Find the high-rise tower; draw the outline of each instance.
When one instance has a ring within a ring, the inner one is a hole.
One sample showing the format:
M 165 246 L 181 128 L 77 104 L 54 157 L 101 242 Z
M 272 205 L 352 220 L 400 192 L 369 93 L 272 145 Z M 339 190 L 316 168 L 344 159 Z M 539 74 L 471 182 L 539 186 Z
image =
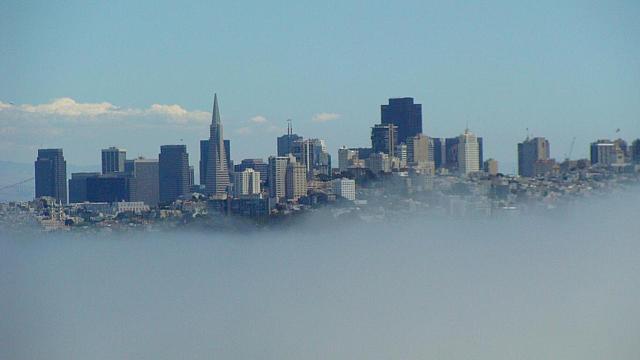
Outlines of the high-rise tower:
M 38 149 L 38 156 L 35 162 L 35 194 L 36 198 L 44 196 L 49 196 L 64 204 L 67 204 L 67 191 L 66 168 L 66 162 L 64 158 L 62 149 Z
M 210 128 L 210 134 L 206 164 L 205 187 L 207 194 L 218 195 L 226 194 L 229 183 L 229 171 L 227 167 L 227 160 L 223 137 L 223 132 L 217 98 L 217 93 L 214 98 L 212 121 Z
M 390 98 L 388 105 L 381 105 L 381 124 L 385 125 L 390 124 L 397 126 L 398 135 L 396 139 L 396 143 L 406 143 L 408 138 L 414 136 L 422 132 L 422 109 L 421 104 L 415 104 L 413 98 L 408 97 L 404 98 Z

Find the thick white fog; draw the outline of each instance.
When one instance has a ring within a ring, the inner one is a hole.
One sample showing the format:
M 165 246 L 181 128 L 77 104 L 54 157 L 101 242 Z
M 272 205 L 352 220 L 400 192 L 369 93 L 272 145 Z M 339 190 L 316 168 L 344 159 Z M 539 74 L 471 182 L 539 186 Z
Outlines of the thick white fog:
M 322 218 L 300 219 L 300 224 L 279 230 L 252 231 L 244 234 L 187 232 L 104 235 L 88 238 L 71 234 L 3 236 L 0 242 L 0 359 L 491 359 L 640 359 L 640 193 L 588 201 L 557 217 L 517 217 L 479 221 L 431 221 L 424 217 L 364 226 Z

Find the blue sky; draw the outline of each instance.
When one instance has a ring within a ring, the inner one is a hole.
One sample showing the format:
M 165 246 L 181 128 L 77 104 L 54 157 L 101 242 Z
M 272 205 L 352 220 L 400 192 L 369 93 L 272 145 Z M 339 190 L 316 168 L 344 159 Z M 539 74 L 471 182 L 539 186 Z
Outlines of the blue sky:
M 99 148 L 115 145 L 127 148 L 131 156 L 156 157 L 161 144 L 186 142 L 193 165 L 198 160 L 197 141 L 208 136 L 206 113 L 210 111 L 214 92 L 218 92 L 226 138 L 232 139 L 232 158 L 265 157 L 275 152 L 275 138 L 286 126 L 286 118 L 294 119 L 294 130 L 304 136 L 325 138 L 333 154 L 340 145 L 361 146 L 369 144 L 370 127 L 379 120 L 379 108 L 389 97 L 412 96 L 423 105 L 424 129 L 429 136 L 456 136 L 467 126 L 485 138 L 485 154 L 506 164 L 515 162 L 517 143 L 530 131 L 551 140 L 552 157 L 563 158 L 574 135 L 577 141 L 573 156 L 587 157 L 587 145 L 596 138 L 620 136 L 629 140 L 640 136 L 640 4 L 636 1 L 579 2 L 563 1 L 462 3 L 348 1 L 326 2 L 192 2 L 188 4 L 155 1 L 61 2 L 3 1 L 0 18 L 0 160 L 34 161 L 36 147 L 63 147 L 68 162 L 76 164 L 99 164 Z

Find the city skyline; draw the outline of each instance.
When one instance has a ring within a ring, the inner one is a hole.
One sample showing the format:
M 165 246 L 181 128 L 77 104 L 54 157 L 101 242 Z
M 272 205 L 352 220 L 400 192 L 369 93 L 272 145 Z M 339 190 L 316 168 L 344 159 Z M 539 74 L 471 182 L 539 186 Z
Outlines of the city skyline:
M 131 139 L 132 143 L 124 142 L 132 133 L 121 127 L 115 135 L 121 135 L 122 141 L 112 139 L 104 142 L 104 148 L 123 147 L 135 149 L 128 154 L 133 157 L 157 157 L 157 151 L 141 145 L 150 142 L 158 147 L 164 144 L 177 143 L 186 145 L 193 162 L 200 162 L 199 139 L 193 143 L 187 141 L 201 137 L 202 127 L 214 117 L 214 112 L 196 111 L 188 111 L 175 104 L 164 108 L 156 104 L 146 111 L 131 109 L 122 109 L 110 104 L 80 104 L 67 99 L 54 102 L 48 106 L 21 105 L 0 103 L 0 119 L 9 112 L 14 112 L 55 114 L 72 118 L 93 113 L 94 122 L 113 120 L 113 116 L 118 117 L 119 125 L 126 126 L 128 116 L 148 116 L 150 112 L 158 116 L 165 116 L 165 122 L 175 126 L 181 137 L 175 141 L 162 143 L 159 139 L 168 138 L 161 135 L 158 140 L 151 138 L 137 140 Z M 225 141 L 234 140 L 235 147 L 230 160 L 238 162 L 242 159 L 266 157 L 277 153 L 277 144 L 272 139 L 286 133 L 288 125 L 292 122 L 297 130 L 298 121 L 288 119 L 280 121 L 285 127 L 276 127 L 272 124 L 267 128 L 263 128 L 261 137 L 266 145 L 258 149 L 254 148 L 247 152 L 247 144 L 243 144 L 243 140 L 249 143 L 254 143 L 251 139 L 235 131 L 225 137 Z M 485 158 L 491 157 L 499 161 L 505 173 L 517 174 L 517 144 L 526 136 L 532 137 L 539 136 L 552 139 L 544 133 L 534 132 L 535 129 L 526 128 L 524 135 L 507 143 L 504 138 L 493 135 L 480 134 L 484 138 L 493 138 L 494 142 L 487 145 L 489 149 L 504 148 L 509 154 L 491 153 L 487 156 L 485 147 Z M 71 160 L 70 164 L 84 167 L 97 166 L 96 170 L 100 170 L 101 159 L 100 154 L 93 151 L 92 143 L 77 142 L 70 139 L 64 142 L 56 140 L 33 147 L 34 151 L 40 148 L 51 148 L 76 149 L 70 159 L 78 159 L 78 161 Z M 617 128 L 589 139 L 575 140 L 572 158 L 590 158 L 590 144 L 597 139 L 613 139 L 620 138 L 635 139 L 640 132 L 640 124 L 638 131 L 632 132 Z M 329 152 L 336 160 L 339 147 L 345 145 L 352 147 L 370 145 L 370 129 L 376 125 L 374 122 L 368 124 L 369 130 L 359 128 L 353 135 L 353 142 L 347 142 L 336 147 L 328 146 Z M 570 151 L 574 136 L 557 141 L 552 157 L 563 159 Z M 0 161 L 13 161 L 26 164 L 32 156 L 32 151 L 28 154 L 12 152 L 11 155 L 0 155 Z M 464 127 L 456 132 L 444 134 L 424 134 L 435 138 L 456 137 L 464 132 Z M 147 125 L 131 124 L 133 133 L 144 130 Z M 257 126 L 270 121 L 258 117 L 252 121 Z M 330 134 L 326 139 L 328 144 L 337 143 Z M 317 136 L 295 130 L 304 136 L 313 137 Z M 10 133 L 13 127 L 7 127 L 3 133 Z M 113 129 L 114 125 L 105 123 L 104 127 Z M 363 133 L 366 141 L 358 141 Z M 434 120 L 424 120 L 425 125 Z M 477 134 L 476 130 L 470 126 L 470 130 Z M 336 137 L 342 134 L 336 133 Z
M 0 77 L 0 153 L 4 161 L 9 153 L 19 162 L 28 163 L 37 147 L 61 147 L 76 155 L 67 159 L 71 165 L 97 165 L 99 160 L 86 145 L 126 147 L 132 156 L 154 157 L 157 146 L 184 141 L 196 162 L 199 155 L 193 144 L 202 139 L 199 126 L 211 118 L 210 101 L 214 89 L 224 102 L 225 133 L 234 143 L 235 160 L 274 152 L 274 144 L 261 138 L 266 133 L 282 135 L 287 119 L 292 119 L 296 134 L 327 139 L 332 156 L 341 145 L 366 146 L 370 134 L 359 130 L 379 122 L 379 106 L 389 98 L 410 96 L 422 105 L 425 135 L 442 137 L 458 135 L 466 127 L 485 137 L 487 154 L 515 172 L 517 160 L 512 148 L 530 131 L 534 136 L 545 136 L 553 145 L 554 157 L 561 158 L 576 136 L 575 157 L 587 157 L 589 142 L 598 137 L 614 137 L 618 128 L 620 137 L 630 139 L 640 134 L 640 51 L 634 41 L 640 34 L 638 2 L 622 1 L 615 5 L 543 1 L 532 4 L 491 3 L 477 4 L 437 4 L 426 2 L 363 5 L 346 1 L 331 6 L 317 5 L 256 4 L 247 7 L 236 4 L 197 5 L 178 9 L 168 3 L 153 3 L 154 17 L 147 16 L 150 2 L 72 5 L 8 1 L 0 27 Z M 225 14 L 210 22 L 208 14 Z

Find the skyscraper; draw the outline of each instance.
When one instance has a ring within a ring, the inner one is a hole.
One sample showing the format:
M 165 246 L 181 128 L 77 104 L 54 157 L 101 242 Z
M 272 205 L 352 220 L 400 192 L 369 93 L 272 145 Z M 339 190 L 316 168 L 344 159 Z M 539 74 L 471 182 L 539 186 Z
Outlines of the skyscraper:
M 347 171 L 349 167 L 354 165 L 354 164 L 358 159 L 358 151 L 354 149 L 350 149 L 344 146 L 338 150 L 339 172 L 343 172 Z
M 396 125 L 398 130 L 397 143 L 406 143 L 408 137 L 412 137 L 422 132 L 422 111 L 421 104 L 414 104 L 414 99 L 410 97 L 403 98 L 390 98 L 388 105 L 381 105 L 381 122 L 383 125 L 390 124 Z
M 231 145 L 230 140 L 226 139 L 223 141 L 224 145 L 226 158 L 227 168 L 228 171 L 231 172 L 233 171 L 233 163 L 231 159 Z
M 630 150 L 631 159 L 634 164 L 640 164 L 640 139 L 635 139 L 632 143 Z
M 304 139 L 302 137 L 292 132 L 292 128 L 291 121 L 288 122 L 287 134 L 281 136 L 277 138 L 277 156 L 286 156 L 291 153 L 293 153 L 293 145 L 295 141 Z
M 518 175 L 525 177 L 532 177 L 536 176 L 536 162 L 539 160 L 549 160 L 550 156 L 550 149 L 548 140 L 542 137 L 537 137 L 530 139 L 527 137 L 523 142 L 518 144 Z
M 115 147 L 110 147 L 106 149 L 102 149 L 102 174 L 117 173 L 121 173 L 125 172 L 126 150 Z
M 251 168 L 247 168 L 241 172 L 235 172 L 233 175 L 233 185 L 234 196 L 238 197 L 248 195 L 253 195 L 260 194 L 261 190 L 260 183 L 260 173 L 255 171 Z
M 64 204 L 67 204 L 67 191 L 66 168 L 66 162 L 64 158 L 62 149 L 39 149 L 37 159 L 35 162 L 35 194 L 36 198 L 47 196 L 52 197 Z
M 130 201 L 134 195 L 135 189 L 132 188 L 133 179 L 123 173 L 109 173 L 85 178 L 86 186 L 87 201 L 92 202 L 106 202 L 111 203 L 123 201 Z
M 212 122 L 210 128 L 210 135 L 206 163 L 206 167 L 205 188 L 208 194 L 217 195 L 226 194 L 229 183 L 229 170 L 227 167 L 227 159 L 223 137 L 223 132 L 216 93 L 214 100 Z
M 285 194 L 287 199 L 292 200 L 297 200 L 301 197 L 307 195 L 307 171 L 305 165 L 293 160 L 288 163 L 286 170 L 285 189 Z
M 442 138 L 432 138 L 433 146 L 433 155 L 434 165 L 437 170 L 445 166 L 446 162 L 446 139 Z
M 72 178 L 68 180 L 69 190 L 69 203 L 79 203 L 88 201 L 87 188 L 87 178 L 100 176 L 100 173 L 96 172 L 84 172 L 82 173 L 71 173 Z
M 241 172 L 248 168 L 252 169 L 260 174 L 260 180 L 262 184 L 268 184 L 268 179 L 269 165 L 263 162 L 263 159 L 243 159 L 240 164 L 234 166 L 234 172 Z
M 150 206 L 153 207 L 157 206 L 159 201 L 159 163 L 158 159 L 151 159 L 139 158 L 132 161 L 132 175 L 133 180 L 131 185 L 134 189 L 130 201 L 141 201 Z
M 186 145 L 162 145 L 159 157 L 159 189 L 160 193 L 159 198 L 161 204 L 169 204 L 174 201 L 179 197 L 188 193 L 189 185 L 189 160 Z
M 479 151 L 479 144 L 476 136 L 467 129 L 466 129 L 464 133 L 459 136 L 458 149 L 458 167 L 460 174 L 468 174 L 473 172 L 477 172 L 480 170 Z
M 355 180 L 351 179 L 343 178 L 335 179 L 331 181 L 332 192 L 336 195 L 347 200 L 354 201 L 356 195 L 355 191 L 356 187 Z
M 269 184 L 269 196 L 272 198 L 280 199 L 285 197 L 286 185 L 286 176 L 287 166 L 289 161 L 289 157 L 280 157 L 270 156 L 268 160 L 269 170 L 268 178 Z
M 444 167 L 450 171 L 457 171 L 459 167 L 458 158 L 458 150 L 460 138 L 458 136 L 454 138 L 446 138 L 444 145 L 445 153 L 444 158 L 445 162 L 444 163 Z
M 624 163 L 625 159 L 624 152 L 622 148 L 615 141 L 607 140 L 598 140 L 590 145 L 591 164 L 596 165 L 607 166 L 615 164 L 620 164 Z
M 199 173 L 199 184 L 205 187 L 206 183 L 206 173 L 207 175 L 206 166 L 208 161 L 209 143 L 209 138 L 204 140 L 200 140 L 200 150 Z
M 374 153 L 383 153 L 388 155 L 393 156 L 398 136 L 398 126 L 391 124 L 376 124 L 372 129 L 371 133 L 372 151 Z
M 433 161 L 432 142 L 430 138 L 423 134 L 418 134 L 414 136 L 407 139 L 408 162 L 414 165 L 425 164 L 429 161 Z

